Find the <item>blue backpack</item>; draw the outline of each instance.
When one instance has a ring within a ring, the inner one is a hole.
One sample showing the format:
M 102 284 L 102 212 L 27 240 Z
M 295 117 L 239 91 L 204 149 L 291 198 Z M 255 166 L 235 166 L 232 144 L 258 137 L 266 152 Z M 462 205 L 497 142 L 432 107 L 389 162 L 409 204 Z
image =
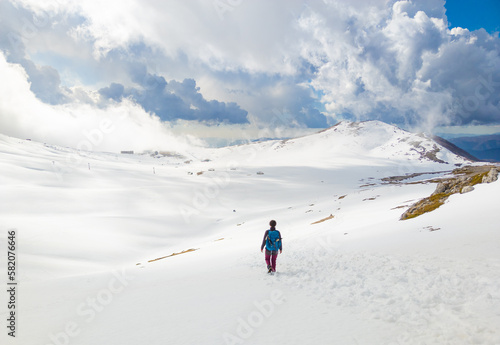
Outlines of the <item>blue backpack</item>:
M 269 251 L 277 251 L 282 248 L 281 247 L 281 239 L 279 231 L 275 230 L 269 230 L 268 234 L 266 238 L 266 249 Z

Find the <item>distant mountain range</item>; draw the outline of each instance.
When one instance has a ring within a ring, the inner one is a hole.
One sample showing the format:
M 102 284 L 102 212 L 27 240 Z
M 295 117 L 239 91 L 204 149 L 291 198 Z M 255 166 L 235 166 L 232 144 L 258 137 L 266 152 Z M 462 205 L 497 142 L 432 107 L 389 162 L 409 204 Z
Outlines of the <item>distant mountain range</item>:
M 447 140 L 452 143 L 458 147 L 466 151 L 470 154 L 476 157 L 481 160 L 490 161 L 500 162 L 500 134 L 496 134 L 492 135 L 488 135 L 469 137 L 460 137 Z

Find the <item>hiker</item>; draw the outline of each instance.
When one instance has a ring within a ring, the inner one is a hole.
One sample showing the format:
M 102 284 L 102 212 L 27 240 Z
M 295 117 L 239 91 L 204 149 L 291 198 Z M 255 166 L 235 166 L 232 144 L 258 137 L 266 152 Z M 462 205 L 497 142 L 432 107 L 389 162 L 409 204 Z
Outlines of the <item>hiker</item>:
M 267 264 L 268 273 L 276 272 L 276 262 L 278 254 L 278 249 L 280 254 L 282 253 L 282 244 L 280 232 L 276 228 L 276 224 L 277 224 L 275 220 L 271 220 L 269 224 L 271 228 L 265 232 L 263 240 L 261 246 L 261 253 L 266 247 L 265 256 L 265 260 Z

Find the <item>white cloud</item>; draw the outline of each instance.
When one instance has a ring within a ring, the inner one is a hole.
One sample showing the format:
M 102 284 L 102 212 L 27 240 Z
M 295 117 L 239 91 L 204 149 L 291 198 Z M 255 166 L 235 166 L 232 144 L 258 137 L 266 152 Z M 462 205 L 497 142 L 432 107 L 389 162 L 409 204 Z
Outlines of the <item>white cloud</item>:
M 140 107 L 127 100 L 109 106 L 103 109 L 97 108 L 89 104 L 75 103 L 70 103 L 62 105 L 51 105 L 41 102 L 31 91 L 26 72 L 20 65 L 8 63 L 4 55 L 0 52 L 0 76 L 9 82 L 0 83 L 0 127 L 3 134 L 66 146 L 74 147 L 84 150 L 119 151 L 125 149 L 141 150 L 152 149 L 163 149 L 184 151 L 189 145 L 186 139 L 175 137 L 157 117 L 147 113 Z
M 490 85 L 490 90 L 484 90 L 484 100 L 471 99 L 479 103 L 470 111 L 462 111 L 459 116 L 457 109 L 466 97 L 474 97 L 475 88 L 480 87 L 482 77 L 500 78 L 499 40 L 482 32 L 471 33 L 455 30 L 450 32 L 444 17 L 431 17 L 432 13 L 439 14 L 438 8 L 442 1 L 413 2 L 397 0 L 391 10 L 383 9 L 378 12 L 380 16 L 371 16 L 377 20 L 365 19 L 362 12 L 352 9 L 350 21 L 341 16 L 348 25 L 348 33 L 341 34 L 337 22 L 330 24 L 333 13 L 313 11 L 301 19 L 303 29 L 311 33 L 313 40 L 303 43 L 303 57 L 318 65 L 319 73 L 310 83 L 315 88 L 324 92 L 323 100 L 327 110 L 336 115 L 352 114 L 359 119 L 380 118 L 387 121 L 405 122 L 430 128 L 438 124 L 447 124 L 455 121 L 470 122 L 488 110 L 490 115 L 482 118 L 485 122 L 500 121 L 500 108 L 498 102 L 499 87 Z M 476 41 L 469 40 L 472 35 Z
M 394 0 L 331 0 L 317 1 L 295 0 L 216 0 L 170 1 L 160 0 L 59 1 L 11 0 L 31 10 L 48 14 L 52 19 L 50 26 L 66 17 L 82 18 L 63 33 L 67 39 L 83 46 L 83 54 L 88 58 L 88 48 L 93 51 L 95 60 L 86 65 L 87 70 L 96 70 L 107 78 L 102 88 L 114 82 L 129 86 L 128 67 L 135 64 L 148 66 L 148 72 L 172 80 L 194 79 L 206 99 L 238 103 L 256 122 L 264 122 L 272 116 L 274 110 L 288 109 L 299 123 L 317 124 L 326 121 L 310 111 L 314 107 L 332 118 L 379 119 L 400 124 L 417 125 L 429 128 L 439 124 L 500 123 L 500 40 L 484 31 L 471 32 L 457 28 L 449 30 L 443 0 L 398 1 Z M 76 55 L 63 49 L 72 45 L 58 45 L 54 49 L 69 57 Z M 39 41 L 28 43 L 28 51 L 42 50 Z M 305 121 L 303 109 L 308 109 L 309 122 Z
M 216 1 L 195 0 L 187 2 L 156 0 L 114 0 L 58 1 L 14 0 L 22 5 L 35 11 L 49 13 L 56 16 L 77 14 L 87 19 L 71 31 L 71 35 L 80 40 L 93 42 L 95 58 L 100 58 L 113 49 L 124 48 L 135 42 L 143 42 L 162 50 L 168 57 L 175 57 L 182 53 L 216 70 L 236 70 L 241 68 L 256 72 L 293 72 L 293 68 L 284 61 L 284 55 L 295 38 L 292 32 L 296 13 L 300 11 L 303 5 L 301 0 L 279 0 L 271 3 L 264 1 L 222 1 L 228 5 L 222 16 L 216 5 Z

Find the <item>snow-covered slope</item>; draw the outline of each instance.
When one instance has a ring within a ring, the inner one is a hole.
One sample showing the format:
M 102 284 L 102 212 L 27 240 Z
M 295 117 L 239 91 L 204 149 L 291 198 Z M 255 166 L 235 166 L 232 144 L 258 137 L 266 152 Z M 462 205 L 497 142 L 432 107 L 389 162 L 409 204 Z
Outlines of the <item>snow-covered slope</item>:
M 6 329 L 0 336 L 2 344 L 310 344 L 500 344 L 500 233 L 497 229 L 500 182 L 479 186 L 469 194 L 453 196 L 436 211 L 404 222 L 398 218 L 411 203 L 432 193 L 436 184 L 386 184 L 381 178 L 416 173 L 447 171 L 466 162 L 429 139 L 379 122 L 343 123 L 317 134 L 292 140 L 263 142 L 219 149 L 194 148 L 180 156 L 174 154 L 150 156 L 87 152 L 0 136 L 0 250 L 5 253 L 8 229 L 17 231 L 18 318 L 16 338 L 8 337 Z M 283 237 L 284 251 L 278 258 L 278 275 L 268 277 L 259 244 L 270 219 L 276 219 Z M 7 284 L 0 295 L 0 318 L 7 320 Z M 7 273 L 6 255 L 1 255 L 0 267 Z
M 385 159 L 425 160 L 452 163 L 463 163 L 464 159 L 455 155 L 438 144 L 433 140 L 423 134 L 414 134 L 379 121 L 347 122 L 340 123 L 333 127 L 311 136 L 285 141 L 283 147 L 289 145 L 302 147 L 302 151 L 310 151 L 317 152 L 322 155 L 349 155 L 368 156 Z

